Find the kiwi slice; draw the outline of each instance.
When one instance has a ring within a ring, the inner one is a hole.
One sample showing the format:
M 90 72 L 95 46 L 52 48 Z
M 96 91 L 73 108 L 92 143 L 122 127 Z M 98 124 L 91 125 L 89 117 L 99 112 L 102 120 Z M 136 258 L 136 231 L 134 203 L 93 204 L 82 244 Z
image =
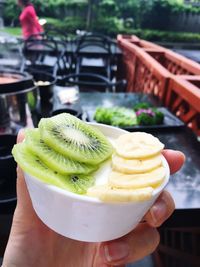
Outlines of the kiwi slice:
M 41 139 L 39 130 L 37 128 L 35 129 L 27 129 L 25 132 L 25 138 L 27 146 L 28 149 L 34 154 L 38 155 L 39 158 L 50 168 L 60 173 L 65 174 L 74 174 L 72 173 L 81 174 L 86 174 L 91 173 L 91 172 L 96 170 L 98 166 L 78 162 L 68 158 L 58 153 L 47 145 L 42 139 Z
M 92 126 L 67 113 L 63 113 L 53 117 L 45 119 L 41 119 L 39 124 L 39 128 L 41 137 L 47 145 L 51 147 L 59 153 L 80 162 L 85 162 L 91 164 L 98 164 L 106 159 L 111 156 L 113 149 L 111 144 L 103 134 L 99 130 Z
M 32 153 L 27 147 L 26 143 L 24 142 L 14 146 L 12 152 L 14 157 L 16 161 L 23 170 L 34 177 L 48 184 L 51 184 L 75 193 L 82 194 L 86 193 L 87 189 L 93 185 L 94 183 L 94 179 L 92 176 L 86 175 L 73 174 L 69 175 L 63 175 L 58 173 L 58 172 L 51 170 L 48 166 L 44 164 L 40 158 L 35 154 Z

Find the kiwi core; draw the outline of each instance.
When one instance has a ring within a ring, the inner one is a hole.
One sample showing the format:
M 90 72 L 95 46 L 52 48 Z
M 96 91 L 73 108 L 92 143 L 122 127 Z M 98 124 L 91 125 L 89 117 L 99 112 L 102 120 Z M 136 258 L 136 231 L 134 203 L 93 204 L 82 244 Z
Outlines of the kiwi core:
M 65 138 L 67 137 L 67 139 L 74 140 L 72 141 L 78 143 L 82 143 L 89 144 L 90 143 L 90 139 L 82 132 L 78 130 L 71 128 L 66 128 L 66 127 L 62 129 L 62 133 Z

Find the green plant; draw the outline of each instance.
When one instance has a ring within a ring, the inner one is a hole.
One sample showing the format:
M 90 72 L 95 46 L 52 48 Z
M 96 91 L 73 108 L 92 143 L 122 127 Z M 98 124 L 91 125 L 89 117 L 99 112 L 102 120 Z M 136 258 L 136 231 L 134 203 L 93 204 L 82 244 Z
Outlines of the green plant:
M 123 25 L 123 21 L 115 17 L 109 17 L 107 18 L 99 17 L 95 22 L 93 25 L 92 30 L 95 31 L 102 33 L 107 34 L 111 36 L 115 36 L 119 33 L 124 31 Z
M 131 109 L 122 107 L 112 107 L 108 108 L 102 107 L 98 107 L 95 112 L 94 117 L 94 119 L 98 122 L 107 124 L 115 126 L 122 126 L 120 127 L 131 126 L 136 125 L 137 121 L 136 120 L 136 116 L 135 112 Z
M 9 34 L 12 35 L 17 36 L 21 36 L 21 27 L 5 27 L 2 29 L 0 29 L 0 32 L 4 32 Z
M 112 0 L 104 0 L 100 1 L 100 2 L 98 6 L 99 9 L 100 7 L 100 10 L 99 10 L 102 16 L 107 16 L 109 14 L 112 18 L 113 16 L 117 17 L 119 10 L 118 6 L 117 5 L 116 1 Z
M 19 19 L 18 19 L 20 12 L 20 10 L 18 6 L 17 8 L 16 0 L 7 0 L 5 4 L 4 11 L 4 20 L 6 25 L 10 25 L 15 26 L 19 24 Z
M 74 33 L 77 29 L 82 30 L 86 29 L 85 28 L 85 20 L 82 18 L 78 17 L 77 16 L 75 20 L 74 17 L 66 17 L 64 20 L 64 28 L 65 28 L 67 32 Z
M 151 107 L 151 105 L 149 103 L 145 102 L 140 102 L 136 104 L 135 104 L 133 108 L 135 112 L 136 111 L 137 111 L 141 109 L 147 109 Z
M 199 41 L 199 36 L 182 33 L 166 33 L 170 25 L 169 21 L 173 19 L 175 13 L 178 16 L 194 13 L 200 15 L 200 7 L 195 7 L 191 5 L 185 5 L 183 0 L 100 0 L 32 0 L 39 17 L 46 17 L 56 19 L 58 19 L 47 22 L 51 24 L 53 22 L 54 26 L 64 29 L 70 33 L 73 33 L 77 29 L 100 32 L 114 36 L 119 33 L 131 34 L 136 32 L 141 37 L 148 40 L 163 41 L 167 40 L 172 41 L 181 41 L 190 42 L 194 37 L 194 42 Z M 4 14 L 5 24 L 15 26 L 19 25 L 19 15 L 21 11 L 17 4 L 17 0 L 7 0 L 5 6 Z M 147 28 L 155 29 L 157 30 L 140 30 Z M 158 30 L 163 30 L 159 32 Z
M 125 33 L 128 34 L 133 34 L 138 36 L 139 38 L 144 39 L 149 41 L 166 42 L 175 42 L 194 43 L 199 43 L 200 41 L 200 34 L 198 33 L 177 32 L 165 31 L 153 30 L 149 29 L 126 29 Z
M 162 124 L 164 119 L 164 114 L 156 108 L 141 108 L 136 111 L 137 119 L 137 123 L 140 125 L 153 125 Z
M 84 19 L 80 18 L 79 17 L 75 19 L 74 17 L 66 17 L 65 19 L 61 21 L 62 20 L 50 18 L 44 18 L 48 21 L 47 22 L 44 28 L 48 28 L 49 26 L 53 26 L 53 28 L 55 28 L 64 32 L 66 32 L 66 34 L 73 33 L 75 33 L 77 29 L 82 30 L 86 29 L 85 28 L 85 23 Z

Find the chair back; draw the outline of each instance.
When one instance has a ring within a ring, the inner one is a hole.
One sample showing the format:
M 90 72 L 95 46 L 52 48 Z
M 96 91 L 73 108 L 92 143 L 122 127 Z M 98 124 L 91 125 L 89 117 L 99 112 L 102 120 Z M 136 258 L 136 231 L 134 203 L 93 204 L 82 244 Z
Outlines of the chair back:
M 18 70 L 18 72 L 23 64 L 23 56 L 20 43 L 0 43 L 0 69 L 2 69 L 3 70 L 9 68 L 7 69 Z
M 52 26 L 48 26 L 45 30 L 45 36 L 49 39 L 64 41 L 64 42 L 68 43 L 69 39 L 69 36 L 66 34 L 67 33 L 61 30 L 56 28 L 57 27 Z
M 40 39 L 31 38 L 24 41 L 23 52 L 23 53 L 25 59 L 24 68 L 38 68 L 42 68 L 55 76 L 57 72 L 57 71 L 60 67 L 62 55 L 64 54 L 65 48 L 65 47 L 61 41 L 61 43 L 51 39 L 52 40 L 44 38 Z
M 112 54 L 111 47 L 111 39 L 108 37 L 104 35 L 96 33 L 87 33 L 82 36 L 77 37 L 76 41 L 75 39 L 76 47 L 75 53 L 77 53 L 84 49 L 91 47 L 98 47 L 103 50 L 107 52 L 110 56 Z
M 81 36 L 78 37 L 75 41 L 76 48 L 74 54 L 74 59 L 75 71 L 77 74 L 83 72 L 90 72 L 100 74 L 107 77 L 110 81 L 111 79 L 111 70 L 112 66 L 111 65 L 113 56 L 111 46 L 112 44 L 110 38 L 106 36 L 100 34 L 94 33 L 86 33 L 85 35 Z

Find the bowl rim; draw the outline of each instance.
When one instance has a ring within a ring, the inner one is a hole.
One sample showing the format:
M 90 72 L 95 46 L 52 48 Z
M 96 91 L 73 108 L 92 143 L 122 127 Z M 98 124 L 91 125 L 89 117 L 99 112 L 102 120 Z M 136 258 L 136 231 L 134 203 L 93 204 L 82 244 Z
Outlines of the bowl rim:
M 97 198 L 89 196 L 82 194 L 84 195 L 77 194 L 50 184 L 48 184 L 29 174 L 25 172 L 25 178 L 27 179 L 31 179 L 32 181 L 40 186 L 44 187 L 51 191 L 55 192 L 64 196 L 78 201 L 89 202 L 99 204 L 104 204 L 102 203 L 113 205 L 125 205 L 135 203 L 138 201 L 122 202 L 105 202 Z M 161 155 L 162 159 L 163 166 L 165 167 L 166 173 L 165 178 L 162 184 L 158 187 L 154 189 L 152 195 L 151 199 L 161 193 L 169 181 L 170 175 L 170 171 L 169 166 L 167 161 L 163 155 Z M 127 133 L 128 131 L 112 126 L 107 125 L 98 123 L 87 123 L 98 127 L 102 127 L 110 129 L 111 128 L 115 130 Z M 146 201 L 142 201 L 144 202 L 148 201 L 147 199 Z

